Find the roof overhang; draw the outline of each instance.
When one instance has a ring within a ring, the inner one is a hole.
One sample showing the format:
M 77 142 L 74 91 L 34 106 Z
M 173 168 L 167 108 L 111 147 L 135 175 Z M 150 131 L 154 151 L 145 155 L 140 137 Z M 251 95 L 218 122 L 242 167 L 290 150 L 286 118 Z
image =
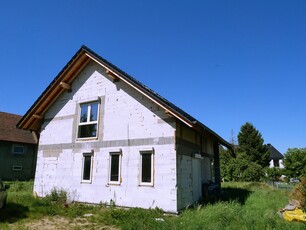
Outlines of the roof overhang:
M 70 89 L 73 81 L 86 66 L 90 61 L 94 61 L 104 68 L 107 75 L 112 78 L 114 82 L 123 81 L 165 110 L 166 113 L 176 118 L 190 127 L 202 132 L 207 131 L 218 139 L 219 143 L 229 148 L 232 148 L 230 144 L 223 139 L 210 129 L 187 114 L 145 86 L 112 64 L 95 53 L 85 46 L 82 46 L 78 52 L 73 57 L 45 90 L 23 117 L 17 125 L 18 128 L 27 130 L 40 131 L 41 126 L 45 113 L 61 94 Z

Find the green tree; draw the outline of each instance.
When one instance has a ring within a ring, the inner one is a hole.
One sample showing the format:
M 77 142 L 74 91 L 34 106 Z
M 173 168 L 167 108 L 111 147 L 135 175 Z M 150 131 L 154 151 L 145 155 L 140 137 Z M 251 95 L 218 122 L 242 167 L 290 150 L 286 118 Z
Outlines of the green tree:
M 229 166 L 232 161 L 231 161 L 233 158 L 233 154 L 227 149 L 223 149 L 225 148 L 220 147 L 219 151 L 220 153 L 220 166 L 221 176 L 224 182 L 225 181 L 229 181 L 233 180 L 232 177 Z
M 238 135 L 238 142 L 237 157 L 240 158 L 247 160 L 249 162 L 257 163 L 259 165 L 263 168 L 269 166 L 269 158 L 270 154 L 266 145 L 264 145 L 264 140 L 261 134 L 251 123 L 248 122 L 242 126 Z
M 285 159 L 284 157 L 283 163 L 285 167 L 286 173 L 287 176 L 293 178 L 299 178 L 303 177 L 306 178 L 306 148 L 289 148 L 285 154 Z
M 265 172 L 266 176 L 269 181 L 272 181 L 272 183 L 279 181 L 282 174 L 283 174 L 283 170 L 277 167 L 272 167 L 274 168 L 266 168 Z

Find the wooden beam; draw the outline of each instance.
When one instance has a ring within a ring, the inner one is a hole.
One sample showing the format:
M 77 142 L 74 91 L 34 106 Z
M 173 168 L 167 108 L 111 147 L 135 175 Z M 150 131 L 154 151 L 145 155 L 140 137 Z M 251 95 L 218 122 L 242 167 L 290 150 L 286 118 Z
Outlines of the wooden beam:
M 71 85 L 62 81 L 61 83 L 60 81 L 60 86 L 63 88 L 68 90 L 71 89 Z
M 173 116 L 170 112 L 169 110 L 165 110 L 165 114 L 170 117 L 174 117 Z
M 37 114 L 33 114 L 33 117 L 37 119 L 43 119 L 43 116 Z
M 116 75 L 115 76 L 113 72 L 108 69 L 106 69 L 106 74 L 113 79 L 113 82 L 118 82 L 119 80 L 119 79 Z

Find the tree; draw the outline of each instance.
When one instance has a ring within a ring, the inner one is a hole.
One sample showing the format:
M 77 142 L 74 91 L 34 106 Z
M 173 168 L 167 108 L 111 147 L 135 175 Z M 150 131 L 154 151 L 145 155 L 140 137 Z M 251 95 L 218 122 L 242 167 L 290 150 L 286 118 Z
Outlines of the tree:
M 266 168 L 265 172 L 266 176 L 269 181 L 272 181 L 272 183 L 279 181 L 281 176 L 282 176 L 283 172 L 283 170 L 277 167 L 272 167 L 274 168 Z
M 264 140 L 259 132 L 252 124 L 248 122 L 242 126 L 238 135 L 238 146 L 235 150 L 235 154 L 231 154 L 230 151 L 224 149 L 220 150 L 220 161 L 221 175 L 224 180 L 233 181 L 257 181 L 261 180 L 264 176 L 264 168 L 269 166 L 269 158 L 270 154 L 266 145 L 264 145 Z M 234 143 L 233 132 L 232 133 L 232 143 Z
M 227 149 L 225 149 L 221 147 L 219 148 L 220 158 L 220 166 L 221 176 L 224 182 L 225 181 L 230 181 L 232 180 L 232 176 L 230 172 L 229 171 L 229 166 L 232 161 L 231 161 L 233 158 L 232 153 Z
M 266 145 L 264 145 L 264 138 L 263 140 L 261 133 L 250 123 L 248 122 L 242 126 L 238 135 L 238 145 L 237 154 L 238 158 L 246 159 L 249 162 L 257 163 L 259 165 L 263 168 L 269 166 L 269 158 L 270 154 Z
M 287 176 L 293 178 L 299 178 L 303 177 L 306 178 L 306 148 L 289 148 L 285 154 L 285 159 L 284 157 L 283 164 L 284 164 Z

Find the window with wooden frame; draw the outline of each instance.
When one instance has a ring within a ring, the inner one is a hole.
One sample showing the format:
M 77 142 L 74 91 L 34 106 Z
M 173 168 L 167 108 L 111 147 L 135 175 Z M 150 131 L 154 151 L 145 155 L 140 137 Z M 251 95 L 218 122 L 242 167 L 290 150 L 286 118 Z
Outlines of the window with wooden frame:
M 91 183 L 92 178 L 93 156 L 93 151 L 88 153 L 83 153 L 82 172 L 82 182 L 89 183 Z
M 98 133 L 98 129 L 99 111 L 99 101 L 90 101 L 92 102 L 81 103 L 80 106 L 80 111 L 78 127 L 78 135 L 77 135 L 79 139 L 84 138 L 96 138 Z
M 153 150 L 149 150 L 147 151 L 141 151 L 140 154 L 140 185 L 151 186 L 155 185 L 154 184 L 154 152 Z
M 15 154 L 22 155 L 26 153 L 26 147 L 22 145 L 13 145 L 12 149 L 12 153 Z
M 109 170 L 109 184 L 120 184 L 121 182 L 121 164 L 122 152 L 120 151 L 118 152 L 112 152 L 110 153 Z

